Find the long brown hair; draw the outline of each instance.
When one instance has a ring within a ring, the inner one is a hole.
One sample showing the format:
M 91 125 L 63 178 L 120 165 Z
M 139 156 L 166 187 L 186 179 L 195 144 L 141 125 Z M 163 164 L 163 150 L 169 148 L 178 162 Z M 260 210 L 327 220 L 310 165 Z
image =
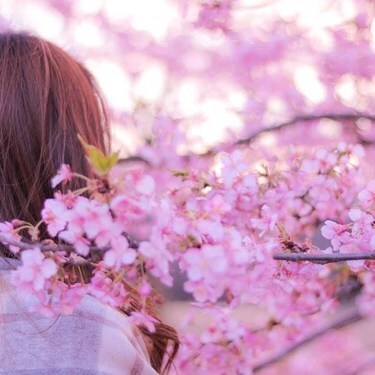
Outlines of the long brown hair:
M 59 167 L 63 163 L 69 164 L 74 171 L 87 176 L 92 174 L 81 145 L 77 138 L 77 134 L 81 134 L 89 144 L 95 145 L 104 152 L 109 152 L 109 129 L 107 113 L 104 102 L 92 76 L 85 67 L 56 45 L 34 36 L 24 33 L 0 33 L 0 217 L 1 221 L 17 218 L 36 224 L 39 220 L 43 202 L 53 194 L 50 182 Z M 152 341 L 149 350 L 152 365 L 159 373 L 165 363 L 164 371 L 168 370 L 178 349 L 178 339 L 175 330 L 160 321 L 153 335 L 142 329 L 140 330 Z M 173 347 L 171 356 L 164 360 L 169 341 Z
M 103 102 L 89 72 L 80 64 L 61 49 L 51 43 L 23 33 L 17 34 L 8 33 L 0 35 L 0 194 L 2 201 L 0 207 L 0 218 L 4 220 L 18 217 L 31 222 L 38 221 L 44 200 L 52 195 L 50 180 L 62 163 L 70 164 L 73 170 L 88 175 L 90 171 L 81 146 L 77 138 L 77 133 L 83 134 L 88 142 L 104 150 L 108 147 L 108 120 Z

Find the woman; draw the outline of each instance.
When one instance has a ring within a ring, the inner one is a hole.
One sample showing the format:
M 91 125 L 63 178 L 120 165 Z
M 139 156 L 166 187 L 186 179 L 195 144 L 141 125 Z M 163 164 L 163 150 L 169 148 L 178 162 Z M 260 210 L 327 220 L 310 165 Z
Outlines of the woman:
M 87 142 L 107 153 L 109 142 L 109 130 L 106 110 L 100 94 L 90 73 L 79 63 L 60 48 L 39 38 L 22 33 L 5 33 L 0 36 L 0 198 L 0 217 L 2 221 L 18 218 L 36 224 L 39 219 L 44 200 L 52 195 L 50 181 L 61 164 L 69 164 L 74 171 L 89 177 L 92 173 L 76 134 L 82 135 Z M 149 374 L 168 371 L 178 347 L 178 341 L 174 330 L 160 322 L 156 326 L 156 332 L 152 334 L 141 328 L 143 339 L 137 330 L 129 324 L 126 314 L 102 305 L 91 297 L 85 298 L 79 309 L 71 316 L 59 317 L 55 323 L 28 313 L 27 306 L 21 305 L 12 294 L 12 290 L 7 280 L 9 262 L 2 260 L 0 292 L 0 374 L 24 373 L 51 374 Z M 168 357 L 166 350 L 169 342 L 173 343 L 172 358 Z M 136 309 L 137 299 L 136 294 L 132 306 Z M 144 339 L 147 338 L 147 351 Z M 10 256 L 5 248 L 4 254 Z M 73 189 L 80 186 L 69 186 Z

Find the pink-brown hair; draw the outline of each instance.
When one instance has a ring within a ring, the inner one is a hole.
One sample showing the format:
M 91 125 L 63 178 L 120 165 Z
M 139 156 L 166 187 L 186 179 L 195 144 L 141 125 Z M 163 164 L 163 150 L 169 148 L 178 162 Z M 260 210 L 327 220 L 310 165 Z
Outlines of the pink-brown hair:
M 52 196 L 51 180 L 62 163 L 69 164 L 74 172 L 90 176 L 92 173 L 76 134 L 82 135 L 87 142 L 107 153 L 109 145 L 109 129 L 105 105 L 92 76 L 85 67 L 57 46 L 40 38 L 23 33 L 0 33 L 0 204 L 0 221 L 18 218 L 36 224 L 40 219 L 40 213 L 45 199 Z M 168 343 L 173 342 L 172 358 L 167 359 L 165 369 L 168 370 L 178 349 L 178 340 L 175 330 L 161 322 L 156 327 L 156 333 L 152 334 L 144 329 L 140 330 L 151 339 L 150 354 L 151 362 L 156 371 L 161 371 Z M 133 309 L 137 309 L 137 294 L 134 293 Z M 80 186 L 70 186 L 75 189 Z
M 0 36 L 0 193 L 2 200 L 0 207 L 0 216 L 2 220 L 18 218 L 35 223 L 39 219 L 43 201 L 52 194 L 50 180 L 62 163 L 70 164 L 73 170 L 88 175 L 90 171 L 81 146 L 77 138 L 77 133 L 83 134 L 87 141 L 105 151 L 108 145 L 108 120 L 103 102 L 90 73 L 79 63 L 57 46 L 36 37 L 25 34 L 6 33 Z

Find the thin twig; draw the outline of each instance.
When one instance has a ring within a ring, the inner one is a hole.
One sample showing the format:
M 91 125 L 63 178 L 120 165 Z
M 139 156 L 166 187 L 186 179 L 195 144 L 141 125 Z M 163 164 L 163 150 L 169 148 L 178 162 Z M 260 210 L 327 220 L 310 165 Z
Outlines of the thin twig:
M 27 242 L 24 240 L 19 241 L 13 240 L 11 240 L 5 236 L 4 235 L 0 235 L 0 242 L 8 246 L 13 246 L 18 248 L 22 250 L 34 249 L 39 248 L 42 252 L 53 251 L 65 251 L 69 253 L 75 251 L 75 249 L 72 245 L 60 244 L 47 244 L 31 242 Z M 94 248 L 97 250 L 100 248 Z
M 375 122 L 375 115 L 360 113 L 324 113 L 322 114 L 310 114 L 300 115 L 293 118 L 289 120 L 272 126 L 268 126 L 263 128 L 259 130 L 247 137 L 234 142 L 234 146 L 242 145 L 251 143 L 253 141 L 260 135 L 268 132 L 277 131 L 290 126 L 295 125 L 301 122 L 311 122 L 320 120 L 325 119 L 330 119 L 336 121 L 355 121 L 361 119 L 366 119 Z M 149 166 L 150 166 L 150 162 L 144 158 L 137 155 L 133 155 L 119 160 L 120 163 L 137 162 L 142 162 Z M 215 148 L 209 150 L 199 156 L 210 156 L 216 153 L 218 150 L 215 146 Z M 191 155 L 186 155 L 184 158 L 188 160 Z M 364 143 L 368 143 L 364 140 L 361 140 L 363 144 Z
M 332 253 L 326 254 L 296 253 L 277 253 L 273 255 L 273 259 L 277 260 L 281 260 L 295 262 L 308 261 L 308 262 L 324 264 L 341 262 L 359 260 L 371 260 L 375 259 L 375 252 L 369 253 Z
M 363 319 L 359 312 L 355 309 L 341 316 L 313 333 L 309 335 L 287 348 L 281 351 L 275 355 L 268 359 L 260 363 L 253 368 L 253 372 L 257 372 L 267 367 L 280 361 L 290 354 L 291 354 L 302 347 L 320 337 L 332 330 L 338 329 Z
M 54 251 L 52 252 L 60 251 L 64 251 L 68 253 L 76 252 L 74 245 L 62 244 L 48 244 L 40 242 L 28 242 L 23 239 L 21 241 L 11 240 L 5 236 L 0 234 L 0 243 L 9 246 L 14 246 L 22 250 L 25 250 L 39 248 L 43 252 Z M 133 239 L 125 233 L 124 234 L 131 248 L 138 249 L 139 245 L 139 242 Z M 95 246 L 89 246 L 90 252 L 93 253 L 97 253 L 104 252 L 110 248 L 108 247 L 103 247 L 103 248 Z
M 124 158 L 120 158 L 118 162 L 119 164 L 123 163 L 140 162 L 145 163 L 143 164 L 149 165 L 151 164 L 148 160 L 142 157 L 137 155 L 133 155 L 133 156 L 126 157 Z
M 324 119 L 330 119 L 336 121 L 355 121 L 361 119 L 367 119 L 371 121 L 375 121 L 375 116 L 373 115 L 362 113 L 339 113 L 337 114 L 333 113 L 315 114 L 307 115 L 303 115 L 297 116 L 292 119 L 276 125 L 264 128 L 254 133 L 248 137 L 243 139 L 238 140 L 234 145 L 239 145 L 246 144 L 250 143 L 261 134 L 273 131 L 280 130 L 286 127 L 297 124 L 301 122 L 311 122 Z

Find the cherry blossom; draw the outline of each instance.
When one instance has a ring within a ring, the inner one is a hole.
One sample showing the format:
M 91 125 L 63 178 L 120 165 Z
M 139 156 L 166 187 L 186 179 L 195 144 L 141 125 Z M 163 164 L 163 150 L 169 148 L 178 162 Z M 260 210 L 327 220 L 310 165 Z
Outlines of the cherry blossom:
M 155 324 L 157 321 L 157 319 L 148 314 L 144 312 L 138 311 L 133 311 L 130 315 L 129 320 L 134 323 L 133 324 L 146 327 L 148 331 L 152 333 L 155 332 Z
M 12 272 L 12 282 L 22 294 L 31 296 L 36 292 L 40 292 L 45 286 L 48 280 L 56 274 L 58 268 L 55 262 L 50 258 L 45 258 L 39 248 L 30 249 L 22 251 L 21 256 L 22 265 Z
M 66 183 L 72 180 L 73 175 L 71 171 L 70 166 L 66 164 L 62 164 L 57 174 L 52 178 L 51 183 L 52 187 L 54 187 L 54 188 L 61 183 L 65 184 Z

